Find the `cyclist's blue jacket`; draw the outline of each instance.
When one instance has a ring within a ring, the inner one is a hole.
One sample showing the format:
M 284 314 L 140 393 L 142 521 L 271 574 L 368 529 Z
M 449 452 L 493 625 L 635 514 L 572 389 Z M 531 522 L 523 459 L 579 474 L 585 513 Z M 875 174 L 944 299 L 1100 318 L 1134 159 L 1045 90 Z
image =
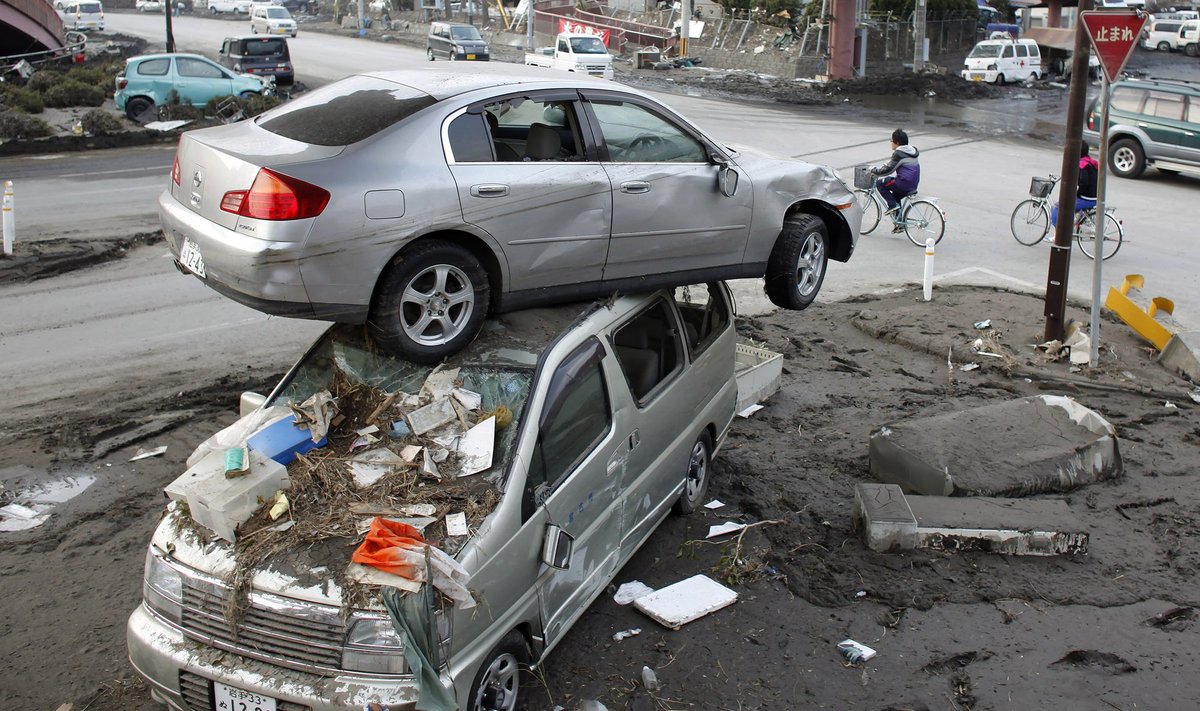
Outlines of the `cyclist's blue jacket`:
M 891 189 L 898 195 L 908 194 L 916 191 L 920 178 L 920 168 L 918 160 L 918 151 L 914 146 L 908 145 L 897 146 L 890 160 L 885 164 L 872 170 L 876 175 L 888 175 L 895 171 L 895 182 Z

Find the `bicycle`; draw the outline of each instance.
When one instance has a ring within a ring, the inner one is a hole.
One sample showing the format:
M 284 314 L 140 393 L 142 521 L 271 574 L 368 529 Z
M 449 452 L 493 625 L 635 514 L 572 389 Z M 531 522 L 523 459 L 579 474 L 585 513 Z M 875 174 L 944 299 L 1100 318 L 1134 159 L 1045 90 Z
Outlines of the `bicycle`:
M 916 192 L 900 199 L 897 211 L 896 224 L 900 225 L 908 238 L 915 245 L 924 247 L 928 238 L 934 238 L 935 244 L 939 243 L 944 235 L 946 214 L 936 203 L 934 198 L 919 196 Z M 874 177 L 867 166 L 856 166 L 854 180 L 856 198 L 863 214 L 863 218 L 860 233 L 865 235 L 873 231 L 878 225 L 887 209 L 886 203 L 878 191 Z
M 1031 179 L 1030 197 L 1017 205 L 1010 219 L 1010 229 L 1015 239 L 1022 245 L 1032 246 L 1046 239 L 1050 226 L 1050 202 L 1049 197 L 1060 178 L 1051 173 L 1047 178 L 1035 177 Z M 1076 213 L 1073 236 L 1081 251 L 1090 259 L 1094 259 L 1094 254 L 1096 211 L 1094 207 Z M 1106 207 L 1101 251 L 1103 260 L 1108 260 L 1118 252 L 1123 241 L 1123 229 L 1120 221 L 1115 216 L 1115 208 Z

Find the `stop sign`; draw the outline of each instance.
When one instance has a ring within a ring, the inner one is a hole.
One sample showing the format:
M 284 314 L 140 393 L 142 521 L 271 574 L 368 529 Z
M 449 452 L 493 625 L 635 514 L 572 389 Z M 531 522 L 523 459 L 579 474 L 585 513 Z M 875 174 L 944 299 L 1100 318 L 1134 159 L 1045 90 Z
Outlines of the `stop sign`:
M 1114 81 L 1123 69 L 1137 43 L 1147 18 L 1145 14 L 1134 10 L 1120 11 L 1085 11 L 1081 13 L 1081 18 L 1091 40 L 1092 45 L 1107 79 L 1110 83 Z

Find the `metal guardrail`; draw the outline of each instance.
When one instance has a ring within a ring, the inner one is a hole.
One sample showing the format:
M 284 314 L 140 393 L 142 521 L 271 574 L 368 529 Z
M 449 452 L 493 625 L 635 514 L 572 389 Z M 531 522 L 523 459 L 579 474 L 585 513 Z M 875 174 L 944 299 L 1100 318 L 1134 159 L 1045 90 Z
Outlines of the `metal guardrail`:
M 35 52 L 0 57 L 0 73 L 7 73 L 14 70 L 23 61 L 34 66 L 51 62 L 76 55 L 86 51 L 87 38 L 85 34 L 77 31 L 66 31 L 65 40 L 61 48 L 52 49 Z

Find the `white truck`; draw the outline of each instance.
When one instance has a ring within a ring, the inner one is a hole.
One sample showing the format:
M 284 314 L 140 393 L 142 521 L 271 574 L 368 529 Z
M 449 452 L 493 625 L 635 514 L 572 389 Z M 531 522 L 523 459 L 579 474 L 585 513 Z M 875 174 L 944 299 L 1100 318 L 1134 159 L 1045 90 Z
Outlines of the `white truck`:
M 587 74 L 608 79 L 614 78 L 612 57 L 602 39 L 596 35 L 564 32 L 557 35 L 555 47 L 542 48 L 525 54 L 525 64 Z

